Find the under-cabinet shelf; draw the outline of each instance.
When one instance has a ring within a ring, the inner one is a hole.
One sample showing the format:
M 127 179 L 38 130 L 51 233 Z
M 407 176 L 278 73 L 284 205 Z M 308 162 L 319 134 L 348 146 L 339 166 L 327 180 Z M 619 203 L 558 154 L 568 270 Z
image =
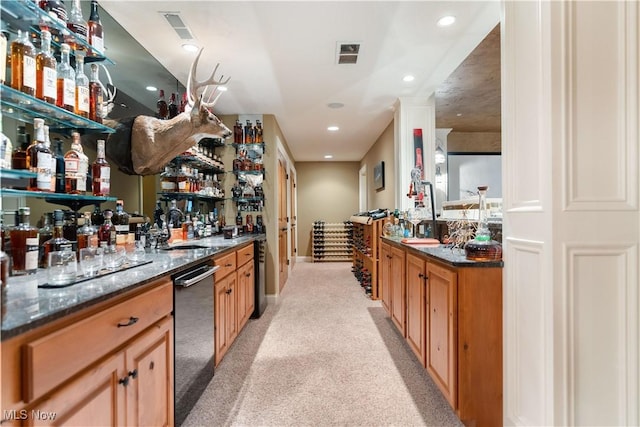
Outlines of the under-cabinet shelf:
M 46 202 L 66 206 L 76 211 L 84 206 L 106 202 L 117 201 L 117 197 L 104 196 L 80 195 L 61 193 L 54 193 L 12 189 L 2 189 L 0 191 L 3 197 L 24 197 L 44 199 Z

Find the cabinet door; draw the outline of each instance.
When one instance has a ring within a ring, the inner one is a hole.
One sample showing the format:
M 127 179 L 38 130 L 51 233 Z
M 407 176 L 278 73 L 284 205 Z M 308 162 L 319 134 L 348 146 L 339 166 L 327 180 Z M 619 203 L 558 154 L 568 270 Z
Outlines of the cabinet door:
M 237 304 L 237 274 L 231 274 L 226 279 L 227 294 L 226 307 L 226 311 L 227 317 L 226 321 L 227 331 L 227 339 L 228 345 L 229 347 L 238 334 L 238 322 L 237 315 L 238 317 Z
M 391 293 L 392 295 L 391 286 L 390 274 L 391 254 L 390 245 L 385 243 L 381 243 L 380 270 L 380 297 L 382 305 L 388 314 L 391 315 Z
M 457 407 L 457 348 L 456 342 L 457 328 L 457 273 L 434 263 L 427 262 L 427 324 L 426 363 L 427 371 L 454 409 Z
M 255 264 L 253 260 L 250 260 L 244 267 L 244 273 L 246 289 L 245 295 L 246 299 L 246 322 L 250 318 L 253 313 L 255 306 L 255 273 L 254 269 Z
M 426 357 L 425 352 L 425 342 L 426 338 L 425 333 L 426 325 L 425 318 L 426 302 L 425 298 L 426 292 L 426 261 L 422 258 L 408 253 L 407 258 L 407 277 L 406 282 L 407 296 L 406 319 L 406 337 L 410 347 L 424 366 Z
M 228 317 L 227 310 L 227 302 L 228 298 L 226 282 L 228 277 L 221 280 L 217 280 L 214 285 L 215 327 L 215 363 L 217 366 L 228 349 L 229 343 L 227 337 L 227 321 Z
M 92 425 L 109 426 L 120 426 L 125 425 L 125 386 L 119 381 L 123 378 L 128 378 L 126 369 L 124 353 L 120 352 L 89 368 L 87 372 L 80 375 L 68 385 L 55 392 L 32 408 L 27 410 L 28 416 L 23 425 L 32 426 L 48 425 L 53 426 L 88 426 Z
M 129 382 L 126 388 L 127 396 L 127 426 L 173 426 L 173 406 L 173 318 L 167 317 L 149 329 L 129 345 L 125 349 L 127 373 L 129 377 Z
M 245 274 L 246 266 L 240 266 L 237 272 L 237 293 L 236 297 L 237 317 L 237 331 L 239 332 L 244 326 L 247 320 L 246 311 L 246 305 L 247 301 L 246 294 L 246 281 Z
M 391 289 L 392 293 L 391 300 L 391 319 L 401 332 L 403 336 L 406 336 L 405 324 L 406 296 L 405 267 L 405 254 L 404 250 L 395 247 L 391 247 L 391 265 L 390 269 Z

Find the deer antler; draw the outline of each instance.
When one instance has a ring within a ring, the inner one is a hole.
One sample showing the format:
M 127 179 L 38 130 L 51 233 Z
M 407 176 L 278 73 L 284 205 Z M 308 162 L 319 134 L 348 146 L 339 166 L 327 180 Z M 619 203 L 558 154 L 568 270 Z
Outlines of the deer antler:
M 230 79 L 230 77 L 223 81 L 224 75 L 221 76 L 220 80 L 216 80 L 215 77 L 216 72 L 220 64 L 218 63 L 215 67 L 211 75 L 207 80 L 199 81 L 196 78 L 196 71 L 198 62 L 203 49 L 201 48 L 191 66 L 187 83 L 188 103 L 192 108 L 198 101 L 208 108 L 212 108 L 215 104 L 222 93 L 221 91 L 211 102 L 203 102 L 198 94 L 198 90 L 204 86 L 203 95 L 208 86 L 214 86 L 214 91 L 217 86 L 226 84 Z

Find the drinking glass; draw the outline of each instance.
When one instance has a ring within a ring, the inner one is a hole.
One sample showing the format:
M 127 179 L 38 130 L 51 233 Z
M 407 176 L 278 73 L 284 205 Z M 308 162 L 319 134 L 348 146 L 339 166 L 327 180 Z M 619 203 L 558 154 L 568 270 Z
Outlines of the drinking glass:
M 68 250 L 56 251 L 48 253 L 48 267 L 47 271 L 48 277 L 48 283 L 51 285 L 65 285 L 73 283 L 76 279 L 77 273 L 77 261 L 75 252 Z
M 412 229 L 413 231 L 413 238 L 417 238 L 417 227 L 419 223 L 423 220 L 423 214 L 422 209 L 418 207 L 413 207 L 415 208 L 409 208 L 407 218 L 413 225 Z
M 117 270 L 123 265 L 126 259 L 126 252 L 124 248 L 119 248 L 115 246 L 108 246 L 105 250 L 103 263 L 104 263 L 105 268 L 112 271 Z
M 93 277 L 99 272 L 102 267 L 103 261 L 103 252 L 101 248 L 83 248 L 79 250 L 80 266 L 82 272 L 85 277 Z

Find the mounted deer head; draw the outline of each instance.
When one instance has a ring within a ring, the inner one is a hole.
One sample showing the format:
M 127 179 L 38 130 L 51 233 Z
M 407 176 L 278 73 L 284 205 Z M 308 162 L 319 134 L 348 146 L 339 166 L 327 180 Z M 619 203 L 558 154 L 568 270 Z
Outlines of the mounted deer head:
M 231 78 L 216 80 L 215 76 L 219 63 L 214 69 L 210 77 L 203 81 L 196 80 L 196 69 L 202 50 L 201 49 L 191 66 L 187 84 L 189 108 L 172 119 L 164 120 L 148 116 L 138 116 L 131 118 L 115 120 L 104 119 L 104 124 L 113 128 L 117 131 L 108 137 L 106 145 L 106 154 L 110 161 L 126 174 L 145 175 L 152 175 L 161 171 L 168 162 L 181 153 L 198 143 L 201 139 L 215 137 L 225 138 L 231 135 L 231 131 L 210 111 L 223 92 L 218 93 L 212 101 L 206 102 L 202 99 L 208 88 L 213 88 L 212 95 L 218 86 L 226 84 Z

